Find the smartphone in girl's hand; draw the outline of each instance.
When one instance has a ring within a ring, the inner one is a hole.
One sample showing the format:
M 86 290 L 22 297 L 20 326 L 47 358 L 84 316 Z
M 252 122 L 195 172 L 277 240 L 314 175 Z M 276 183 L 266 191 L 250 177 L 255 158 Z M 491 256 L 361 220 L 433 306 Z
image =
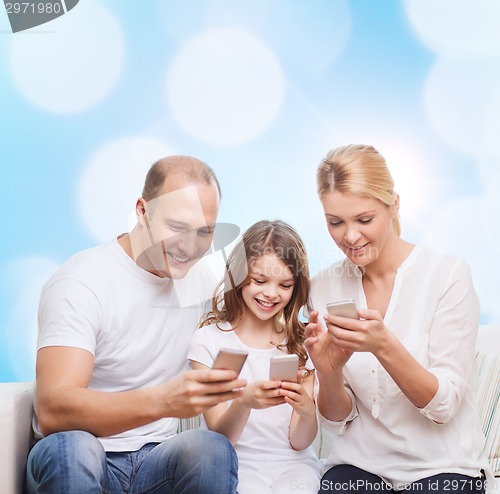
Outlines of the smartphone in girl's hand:
M 271 358 L 269 380 L 297 382 L 298 362 L 298 355 L 294 354 L 287 355 L 276 355 Z

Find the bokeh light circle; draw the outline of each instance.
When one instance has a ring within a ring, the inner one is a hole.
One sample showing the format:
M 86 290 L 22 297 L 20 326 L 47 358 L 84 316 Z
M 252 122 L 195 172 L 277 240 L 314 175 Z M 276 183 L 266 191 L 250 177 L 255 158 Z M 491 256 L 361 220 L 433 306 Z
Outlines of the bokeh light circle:
M 486 116 L 493 102 L 494 95 L 500 86 L 500 64 L 498 60 L 488 58 L 468 60 L 441 58 L 435 64 L 428 76 L 424 90 L 424 103 L 426 112 L 431 123 L 436 130 L 448 143 L 461 150 L 470 153 L 477 153 L 485 138 L 485 132 Z
M 130 218 L 134 211 L 136 201 L 141 195 L 145 177 L 150 166 L 159 159 L 171 154 L 171 150 L 165 143 L 149 137 L 139 136 L 115 140 L 104 145 L 93 154 L 88 161 L 78 184 L 78 205 L 81 216 L 89 232 L 99 241 L 106 241 L 119 234 L 128 231 L 130 226 Z
M 3 272 L 16 296 L 10 308 L 6 328 L 7 354 L 13 369 L 19 381 L 30 381 L 34 379 L 35 371 L 36 347 L 38 330 L 37 323 L 38 304 L 42 287 L 58 267 L 57 263 L 50 259 L 36 256 L 13 259 L 5 268 Z
M 408 18 L 418 37 L 432 50 L 442 55 L 453 55 L 459 53 L 491 52 L 500 50 L 500 3 L 496 0 L 405 0 L 404 4 Z
M 279 63 L 265 44 L 251 34 L 239 29 L 215 29 L 204 32 L 193 38 L 183 46 L 170 66 L 167 79 L 167 100 L 173 116 L 178 123 L 184 130 L 198 139 L 213 145 L 226 146 L 241 144 L 256 137 L 269 127 L 276 117 L 283 102 L 285 80 Z
M 11 38 L 9 62 L 11 74 L 16 85 L 20 91 L 30 102 L 46 111 L 61 114 L 69 114 L 81 112 L 90 108 L 102 101 L 113 90 L 121 75 L 125 59 L 125 41 L 121 26 L 114 15 L 110 11 L 95 0 L 86 0 L 80 2 L 76 8 L 39 29 L 46 29 L 51 31 L 42 33 L 18 33 Z

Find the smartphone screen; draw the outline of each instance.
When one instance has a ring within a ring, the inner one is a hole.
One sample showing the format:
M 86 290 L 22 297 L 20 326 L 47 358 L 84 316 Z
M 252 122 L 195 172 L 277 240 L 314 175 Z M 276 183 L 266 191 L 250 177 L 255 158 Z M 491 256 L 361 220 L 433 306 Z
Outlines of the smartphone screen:
M 347 299 L 349 300 L 344 300 L 336 302 L 328 303 L 327 308 L 328 313 L 332 315 L 350 318 L 358 319 L 358 315 L 356 305 L 353 299 Z
M 245 350 L 240 350 L 221 348 L 212 366 L 213 369 L 220 369 L 233 370 L 239 375 L 244 364 L 246 360 L 248 354 Z
M 294 354 L 288 355 L 276 355 L 271 358 L 269 379 L 272 380 L 282 381 L 297 382 L 298 362 L 298 355 Z

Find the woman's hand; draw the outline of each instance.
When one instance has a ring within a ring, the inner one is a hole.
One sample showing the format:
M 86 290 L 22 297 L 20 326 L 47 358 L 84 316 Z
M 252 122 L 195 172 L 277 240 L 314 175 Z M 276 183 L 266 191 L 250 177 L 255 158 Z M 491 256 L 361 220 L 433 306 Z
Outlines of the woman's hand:
M 343 346 L 338 345 L 336 341 L 341 341 L 336 338 L 332 332 L 323 330 L 318 323 L 318 311 L 313 311 L 309 317 L 309 321 L 305 331 L 307 339 L 303 342 L 319 374 L 328 374 L 333 371 L 341 371 L 345 364 L 349 359 L 352 354 L 351 350 Z
M 362 309 L 357 311 L 361 319 L 355 319 L 330 315 L 325 316 L 328 332 L 332 339 L 333 344 L 347 352 L 370 352 L 376 356 L 388 348 L 389 341 L 394 337 L 388 328 L 384 324 L 382 316 L 378 310 Z

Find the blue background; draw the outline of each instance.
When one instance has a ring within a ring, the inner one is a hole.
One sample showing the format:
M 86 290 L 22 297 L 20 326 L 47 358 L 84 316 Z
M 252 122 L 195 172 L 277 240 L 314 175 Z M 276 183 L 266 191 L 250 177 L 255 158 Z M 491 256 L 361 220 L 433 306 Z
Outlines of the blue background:
M 153 161 L 166 154 L 192 154 L 211 164 L 219 178 L 224 194 L 219 220 L 238 224 L 242 230 L 259 220 L 281 218 L 297 228 L 307 245 L 313 273 L 340 257 L 326 231 L 314 183 L 316 166 L 330 148 L 351 142 L 373 144 L 387 159 L 401 197 L 402 237 L 461 256 L 470 264 L 482 306 L 481 323 L 500 322 L 500 223 L 500 31 L 500 4 L 494 0 L 310 0 L 197 0 L 136 2 L 83 0 L 72 10 L 55 21 L 12 35 L 5 10 L 0 7 L 0 126 L 2 181 L 0 284 L 0 381 L 32 380 L 34 376 L 37 304 L 41 286 L 54 270 L 71 255 L 128 229 L 146 170 Z

